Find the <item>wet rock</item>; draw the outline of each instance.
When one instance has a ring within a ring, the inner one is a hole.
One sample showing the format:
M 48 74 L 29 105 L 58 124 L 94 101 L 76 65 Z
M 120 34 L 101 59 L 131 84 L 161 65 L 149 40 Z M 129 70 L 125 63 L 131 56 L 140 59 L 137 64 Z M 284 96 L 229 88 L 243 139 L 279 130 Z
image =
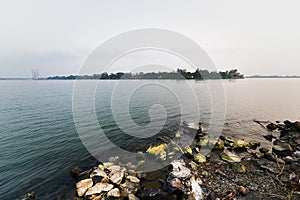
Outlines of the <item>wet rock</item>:
M 277 162 L 281 164 L 284 164 L 284 161 L 281 159 L 277 158 L 270 153 L 265 153 L 264 156 L 267 160 L 277 163 Z
M 267 153 L 269 150 L 267 148 L 263 147 L 258 150 L 262 153 Z
M 157 146 L 152 146 L 148 148 L 146 152 L 152 154 L 156 156 L 160 154 L 160 152 L 166 149 L 167 148 L 167 144 L 166 143 L 162 143 L 164 144 L 161 144 Z
M 274 140 L 273 145 L 276 146 L 274 145 L 282 146 L 286 146 L 288 143 L 290 138 L 289 137 L 287 138 L 283 138 Z
M 101 194 L 103 192 L 107 192 L 113 189 L 114 186 L 112 184 L 106 183 L 101 183 L 103 182 L 99 183 L 98 183 L 93 186 L 94 187 L 89 188 L 85 194 L 85 196 L 89 196 L 97 194 Z
M 233 146 L 234 148 L 234 142 L 231 142 L 227 140 L 224 141 L 224 146 L 232 148 Z
M 273 146 L 272 151 L 274 153 L 279 156 L 283 157 L 287 156 L 291 156 L 293 152 L 293 150 L 291 146 L 289 144 L 285 143 L 286 144 L 277 145 Z
M 294 124 L 295 129 L 300 132 L 300 122 L 298 121 L 297 120 Z
M 137 164 L 138 167 L 143 166 L 145 164 L 145 160 L 140 160 Z
M 284 161 L 287 163 L 296 162 L 297 160 L 290 156 L 288 156 L 284 158 Z
M 132 176 L 127 176 L 126 178 L 132 182 L 135 183 L 140 183 L 140 179 L 136 178 L 138 177 Z
M 198 154 L 194 154 L 194 158 L 193 156 L 194 161 L 198 163 L 202 163 L 206 162 L 206 156 L 203 155 L 199 153 Z
M 270 134 L 262 136 L 267 140 L 271 142 L 274 137 L 272 134 Z
M 250 147 L 250 143 L 243 140 L 236 140 L 234 143 L 234 149 L 245 148 Z
M 136 154 L 136 159 L 140 161 L 140 160 L 144 160 L 145 158 L 144 152 L 140 151 L 137 151 Z
M 191 161 L 189 162 L 189 166 L 190 166 L 192 170 L 196 171 L 198 168 L 198 166 L 195 162 Z
M 35 200 L 35 194 L 36 196 L 35 192 L 29 192 L 27 193 L 17 200 Z
M 136 170 L 137 166 L 131 163 L 127 163 L 126 166 L 129 170 Z M 119 170 L 122 171 L 122 170 L 125 171 L 127 170 L 124 169 Z
M 250 146 L 251 149 L 255 149 L 261 145 L 261 143 L 257 141 L 251 141 L 249 142 Z
M 189 157 L 192 157 L 193 155 L 193 151 L 191 147 L 189 146 L 188 145 L 185 149 L 184 153 Z
M 79 181 L 76 185 L 77 191 L 77 195 L 80 197 L 82 197 L 86 192 L 89 188 L 93 186 L 93 181 L 90 177 L 90 179 L 86 179 Z
M 136 176 L 140 179 L 144 179 L 148 176 L 146 175 L 148 174 L 144 173 L 139 172 L 139 174 L 138 172 Z
M 116 198 L 121 197 L 121 194 L 119 189 L 117 188 L 115 188 L 111 190 L 107 193 L 107 197 L 118 197 Z
M 197 146 L 203 147 L 201 146 L 206 146 L 208 143 L 208 139 L 204 138 L 202 138 L 198 141 Z
M 271 123 L 266 126 L 269 131 L 273 131 L 277 129 L 278 127 L 276 124 L 272 123 Z
M 213 150 L 224 150 L 224 142 L 222 141 L 217 141 L 217 142 L 213 148 Z
M 75 168 L 71 169 L 70 173 L 73 178 L 77 181 L 84 180 L 84 179 L 88 179 L 90 174 L 92 170 L 92 169 L 85 171 L 84 171 L 77 167 L 73 167 Z
M 166 151 L 162 150 L 159 155 L 159 158 L 163 161 L 165 161 L 167 157 L 167 155 Z
M 241 158 L 237 155 L 229 151 L 225 151 L 221 153 L 220 156 L 222 160 L 232 163 L 233 162 L 241 162 Z
M 260 159 L 260 158 L 264 157 L 264 154 L 263 154 L 259 152 L 255 152 L 254 154 L 256 158 Z
M 287 128 L 291 128 L 293 125 L 293 123 L 288 120 L 286 120 L 285 119 L 284 124 L 286 127 Z
M 117 185 L 118 185 L 122 182 L 124 175 L 124 173 L 122 172 L 115 172 L 115 174 L 114 172 L 110 178 L 111 181 Z
M 180 132 L 178 130 L 175 134 L 175 138 L 180 138 L 181 136 Z
M 239 173 L 245 173 L 246 171 L 246 167 L 244 165 L 236 163 L 233 163 L 232 166 L 233 170 Z
M 78 167 L 75 167 L 70 170 L 70 174 L 73 178 L 77 180 L 79 176 L 79 174 L 80 174 L 84 171 Z
M 113 163 L 117 163 L 119 161 L 119 157 L 118 156 L 114 156 L 114 157 L 109 158 L 109 162 Z

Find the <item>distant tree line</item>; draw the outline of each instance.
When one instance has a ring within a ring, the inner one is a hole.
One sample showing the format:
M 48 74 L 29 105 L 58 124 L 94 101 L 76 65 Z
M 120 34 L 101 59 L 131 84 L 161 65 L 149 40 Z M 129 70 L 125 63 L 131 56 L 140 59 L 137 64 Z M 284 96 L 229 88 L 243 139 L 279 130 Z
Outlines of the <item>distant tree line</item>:
M 300 78 L 300 76 L 294 75 L 283 75 L 285 76 L 281 75 L 251 75 L 253 76 L 248 76 L 245 78 Z
M 244 77 L 243 75 L 239 73 L 237 69 L 229 70 L 231 71 L 219 72 L 209 72 L 208 70 L 204 70 L 196 69 L 195 72 L 190 72 L 185 69 L 177 69 L 176 71 L 168 72 L 149 72 L 145 73 L 141 72 L 137 73 L 125 73 L 121 72 L 113 73 L 108 74 L 107 72 L 101 73 L 103 74 L 85 75 L 79 75 L 59 76 L 55 76 L 49 77 L 46 79 L 51 80 L 64 80 L 87 79 L 112 79 L 110 80 L 117 79 L 177 79 L 175 80 L 182 79 L 193 79 L 197 80 L 210 79 L 243 79 Z

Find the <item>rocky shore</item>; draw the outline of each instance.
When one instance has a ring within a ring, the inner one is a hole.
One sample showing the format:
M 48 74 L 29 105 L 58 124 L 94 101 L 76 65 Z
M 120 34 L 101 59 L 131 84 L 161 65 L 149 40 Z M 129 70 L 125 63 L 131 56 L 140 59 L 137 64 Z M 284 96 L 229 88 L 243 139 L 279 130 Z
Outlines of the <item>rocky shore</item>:
M 76 196 L 72 200 L 94 199 L 127 199 L 131 200 L 144 199 L 185 199 L 202 200 L 206 199 L 213 200 L 257 200 L 264 199 L 281 200 L 285 199 L 292 200 L 300 199 L 300 122 L 292 122 L 288 121 L 272 123 L 255 121 L 270 133 L 263 137 L 270 142 L 272 148 L 263 147 L 260 142 L 243 139 L 230 138 L 222 135 L 216 138 L 202 130 L 201 123 L 197 127 L 185 124 L 182 132 L 173 133 L 171 142 L 166 143 L 164 138 L 158 138 L 159 142 L 152 145 L 144 152 L 136 152 L 138 163 L 122 163 L 118 157 L 114 157 L 88 170 L 84 171 L 76 167 L 71 170 L 72 177 L 76 179 Z M 171 163 L 157 171 L 144 173 L 141 169 L 146 165 L 149 157 L 158 161 Z M 192 144 L 185 146 L 181 138 L 192 133 L 195 137 Z M 207 155 L 202 152 L 209 152 Z

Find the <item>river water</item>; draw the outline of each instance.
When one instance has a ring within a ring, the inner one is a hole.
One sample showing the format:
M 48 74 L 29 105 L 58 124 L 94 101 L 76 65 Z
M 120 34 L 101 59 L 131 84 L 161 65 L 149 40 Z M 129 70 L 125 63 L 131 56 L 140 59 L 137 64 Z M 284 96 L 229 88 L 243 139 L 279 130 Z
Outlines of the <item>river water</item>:
M 28 191 L 36 191 L 38 199 L 58 199 L 63 196 L 72 195 L 69 188 L 74 188 L 75 181 L 69 175 L 70 169 L 75 166 L 87 168 L 96 164 L 97 160 L 93 158 L 83 144 L 76 129 L 81 128 L 79 134 L 84 130 L 91 135 L 98 133 L 97 127 L 100 125 L 105 134 L 118 146 L 129 144 L 143 147 L 147 141 L 147 136 L 154 136 L 156 132 L 168 132 L 176 131 L 176 124 L 182 123 L 182 115 L 187 122 L 203 121 L 205 126 L 211 123 L 212 97 L 205 81 L 146 80 L 129 80 L 113 81 L 107 80 L 99 81 L 97 89 L 95 90 L 94 109 L 99 125 L 91 122 L 82 123 L 76 126 L 74 122 L 74 102 L 72 98 L 75 81 L 66 80 L 66 81 L 47 80 L 33 81 L 0 81 L 0 199 L 16 199 Z M 220 116 L 220 123 L 215 126 L 222 124 L 222 133 L 231 136 L 256 140 L 265 142 L 262 136 L 267 133 L 259 125 L 253 122 L 254 119 L 266 121 L 300 120 L 300 79 L 245 79 L 241 80 L 212 80 L 208 82 L 213 85 L 221 85 L 224 89 L 225 95 L 221 96 L 226 112 L 224 124 Z M 96 142 L 104 148 L 106 144 L 104 140 Z M 128 89 L 141 84 L 141 87 L 132 91 Z M 95 81 L 81 80 L 89 84 L 94 84 Z M 137 144 L 134 139 L 138 136 L 142 136 Z M 191 96 L 190 90 L 194 91 L 195 96 Z M 123 135 L 124 130 L 129 134 Z M 117 85 L 120 89 L 115 89 Z M 82 107 L 86 106 L 82 102 Z M 84 113 L 88 115 L 93 113 Z

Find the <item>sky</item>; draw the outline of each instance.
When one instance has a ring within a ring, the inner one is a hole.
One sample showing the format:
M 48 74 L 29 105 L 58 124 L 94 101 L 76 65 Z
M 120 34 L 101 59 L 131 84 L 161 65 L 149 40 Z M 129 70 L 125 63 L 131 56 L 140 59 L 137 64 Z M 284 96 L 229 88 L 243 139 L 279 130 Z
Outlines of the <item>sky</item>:
M 38 69 L 42 77 L 61 75 L 78 74 L 81 67 L 92 51 L 104 42 L 116 35 L 129 31 L 144 28 L 155 28 L 171 30 L 184 35 L 199 44 L 207 53 L 219 70 L 236 68 L 245 75 L 253 75 L 257 74 L 264 75 L 300 75 L 300 28 L 299 24 L 300 14 L 299 10 L 300 2 L 296 0 L 244 0 L 192 0 L 188 1 L 168 0 L 136 0 L 120 1 L 112 0 L 108 1 L 94 0 L 12 0 L 8 1 L 0 0 L 0 77 L 31 77 L 31 69 Z M 143 57 L 141 54 L 127 58 L 126 65 L 134 65 L 135 59 Z M 156 56 L 146 51 L 145 56 L 148 60 Z M 159 62 L 159 58 L 152 62 Z M 126 71 L 123 65 L 122 71 Z

